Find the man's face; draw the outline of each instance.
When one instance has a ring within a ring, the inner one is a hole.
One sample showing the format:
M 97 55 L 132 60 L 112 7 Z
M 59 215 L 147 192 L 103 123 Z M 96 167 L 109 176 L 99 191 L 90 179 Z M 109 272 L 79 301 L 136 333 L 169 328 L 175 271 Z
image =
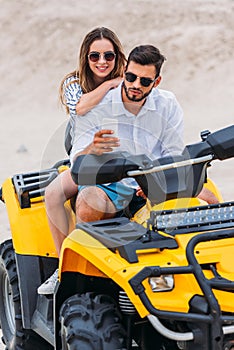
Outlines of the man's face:
M 148 96 L 154 86 L 155 87 L 160 83 L 161 77 L 157 77 L 155 81 L 156 70 L 154 65 L 141 65 L 131 61 L 128 66 L 126 70 L 123 84 L 124 90 L 123 95 L 124 102 L 131 101 L 138 102 L 144 100 Z M 146 79 L 139 79 L 141 78 L 148 78 Z M 132 82 L 127 80 L 134 80 Z M 143 86 L 147 84 L 149 86 Z

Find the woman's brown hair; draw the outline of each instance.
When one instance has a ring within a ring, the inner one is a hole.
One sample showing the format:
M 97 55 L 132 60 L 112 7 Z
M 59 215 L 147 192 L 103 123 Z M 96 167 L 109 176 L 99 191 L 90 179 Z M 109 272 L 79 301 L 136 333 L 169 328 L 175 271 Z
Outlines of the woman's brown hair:
M 59 95 L 61 103 L 66 107 L 67 113 L 69 113 L 68 107 L 66 106 L 66 102 L 64 98 L 64 83 L 68 77 L 75 77 L 69 84 L 76 82 L 80 83 L 83 93 L 90 92 L 96 88 L 93 77 L 93 73 L 90 69 L 88 61 L 88 57 L 90 45 L 96 40 L 99 40 L 104 38 L 109 40 L 113 45 L 116 56 L 115 60 L 115 64 L 114 68 L 110 74 L 107 79 L 112 79 L 121 76 L 123 76 L 124 68 L 126 61 L 122 46 L 116 34 L 111 30 L 107 28 L 103 27 L 99 27 L 94 29 L 86 35 L 82 43 L 80 50 L 78 68 L 74 71 L 66 75 L 63 79 L 60 85 L 59 91 Z

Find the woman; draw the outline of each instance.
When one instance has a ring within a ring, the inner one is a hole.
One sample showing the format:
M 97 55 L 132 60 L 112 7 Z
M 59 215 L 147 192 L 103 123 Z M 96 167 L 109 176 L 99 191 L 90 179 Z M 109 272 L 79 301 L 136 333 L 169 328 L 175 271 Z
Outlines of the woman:
M 73 137 L 72 132 L 72 127 L 77 114 L 82 116 L 99 103 L 106 93 L 111 89 L 117 87 L 122 80 L 126 60 L 120 41 L 114 32 L 104 26 L 93 30 L 86 35 L 81 46 L 79 57 L 79 68 L 65 76 L 60 85 L 60 99 L 70 117 L 71 129 L 71 141 Z M 59 175 L 47 188 L 45 194 L 45 202 L 50 229 L 54 240 L 56 249 L 59 257 L 62 243 L 69 232 L 69 221 L 64 204 L 67 200 L 73 197 L 77 192 L 77 186 L 73 181 L 71 177 L 70 170 L 66 170 Z M 56 269 L 54 274 L 42 285 L 38 289 L 38 294 L 49 294 L 53 293 L 58 274 Z

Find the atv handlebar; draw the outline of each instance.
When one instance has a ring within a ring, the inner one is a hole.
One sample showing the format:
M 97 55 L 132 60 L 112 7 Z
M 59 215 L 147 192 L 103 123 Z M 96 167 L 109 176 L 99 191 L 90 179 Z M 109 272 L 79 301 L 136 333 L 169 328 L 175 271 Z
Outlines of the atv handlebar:
M 154 168 L 144 170 L 144 169 L 128 171 L 127 174 L 129 177 L 133 177 L 139 175 L 144 175 L 152 173 L 156 173 L 158 172 L 176 168 L 193 165 L 201 163 L 206 163 L 207 161 L 211 161 L 213 158 L 212 154 L 207 156 L 204 156 L 199 158 L 184 160 L 185 161 L 181 160 L 182 161 L 167 164 L 153 167 Z
M 234 157 L 234 125 L 230 126 L 212 133 L 208 131 L 202 135 L 202 141 L 195 144 L 187 145 L 184 149 L 181 155 L 160 158 L 152 161 L 145 155 L 132 155 L 126 152 L 119 152 L 105 153 L 100 156 L 90 154 L 78 156 L 72 167 L 71 172 L 74 182 L 80 185 L 90 185 L 101 184 L 120 181 L 124 178 L 134 177 L 145 194 L 153 203 L 159 203 L 168 199 L 172 199 L 180 197 L 192 197 L 197 196 L 200 192 L 206 179 L 206 170 L 208 165 L 212 160 L 217 159 L 222 160 Z

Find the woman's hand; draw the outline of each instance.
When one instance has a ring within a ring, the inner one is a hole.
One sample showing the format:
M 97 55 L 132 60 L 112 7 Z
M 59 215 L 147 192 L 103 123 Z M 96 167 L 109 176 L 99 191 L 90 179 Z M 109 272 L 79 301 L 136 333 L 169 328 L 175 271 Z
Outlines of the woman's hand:
M 84 115 L 88 112 L 102 100 L 102 99 L 109 90 L 115 88 L 123 81 L 123 77 L 118 77 L 113 79 L 105 81 L 95 89 L 87 93 L 83 94 L 78 102 L 77 101 L 76 107 L 76 111 L 77 115 Z
M 122 77 L 118 77 L 113 79 L 112 79 L 108 81 L 109 85 L 109 89 L 112 89 L 118 87 L 119 85 L 123 80 L 123 79 Z

